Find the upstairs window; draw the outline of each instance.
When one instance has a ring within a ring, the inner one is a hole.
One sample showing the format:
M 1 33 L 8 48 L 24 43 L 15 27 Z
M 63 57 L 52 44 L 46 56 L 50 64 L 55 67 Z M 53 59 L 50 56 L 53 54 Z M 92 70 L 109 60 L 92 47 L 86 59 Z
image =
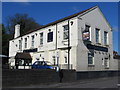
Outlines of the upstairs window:
M 44 32 L 40 33 L 40 45 L 44 44 L 43 43 L 43 33 Z
M 25 48 L 27 48 L 27 38 L 25 38 Z
M 89 42 L 90 38 L 90 26 L 89 25 L 85 25 L 85 30 L 83 32 L 83 40 L 88 40 Z
M 19 40 L 19 50 L 22 50 L 22 40 Z
M 32 41 L 31 44 L 32 42 L 31 46 L 34 47 L 34 34 L 32 37 Z
M 48 35 L 47 43 L 48 42 L 52 42 L 53 40 L 53 32 L 49 32 Z
M 100 29 L 97 29 L 96 27 L 96 43 L 100 43 Z
M 85 30 L 86 32 L 90 32 L 90 26 L 89 25 L 85 25 Z
M 107 45 L 108 43 L 108 32 L 104 31 L 104 45 Z
M 64 41 L 66 39 L 68 39 L 68 25 L 64 25 L 63 28 L 64 28 L 63 35 L 64 35 L 63 37 Z

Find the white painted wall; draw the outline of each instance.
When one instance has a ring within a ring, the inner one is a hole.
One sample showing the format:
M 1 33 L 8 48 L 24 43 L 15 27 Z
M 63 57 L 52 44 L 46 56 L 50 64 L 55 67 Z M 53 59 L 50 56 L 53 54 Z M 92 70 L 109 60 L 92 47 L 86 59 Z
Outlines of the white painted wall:
M 104 67 L 102 65 L 102 57 L 103 59 L 106 55 L 106 53 L 108 57 L 110 53 L 111 58 L 110 59 L 110 65 L 109 69 L 112 70 L 118 69 L 115 66 L 116 64 L 114 59 L 113 58 L 112 37 L 112 33 L 111 29 L 106 21 L 102 15 L 99 9 L 100 8 L 96 8 L 96 9 L 80 17 L 81 18 L 83 19 L 81 20 L 82 19 L 78 19 L 78 33 L 79 39 L 78 43 L 77 58 L 77 70 L 79 71 L 83 71 L 81 70 L 85 71 L 92 70 L 92 71 L 96 70 L 97 71 L 104 70 Z M 95 28 L 96 28 L 100 29 L 100 33 L 101 37 L 100 35 L 101 45 L 99 46 L 107 47 L 104 44 L 104 31 L 107 31 L 108 33 L 109 38 L 109 42 L 108 53 L 107 53 L 100 51 L 96 51 L 96 53 L 94 53 L 94 60 L 95 66 L 92 68 L 88 67 L 88 55 L 87 55 L 89 51 L 83 43 L 82 39 L 81 35 L 82 37 L 82 31 L 81 33 L 82 29 L 81 28 L 85 29 L 85 24 L 91 26 L 91 41 L 93 45 L 98 45 L 98 46 L 100 45 L 96 44 L 95 37 Z

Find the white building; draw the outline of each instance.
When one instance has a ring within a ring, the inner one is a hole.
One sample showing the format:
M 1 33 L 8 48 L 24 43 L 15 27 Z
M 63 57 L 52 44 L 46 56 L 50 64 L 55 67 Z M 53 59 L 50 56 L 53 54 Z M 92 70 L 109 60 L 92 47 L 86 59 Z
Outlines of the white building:
M 9 41 L 9 57 L 11 57 L 9 61 L 9 62 L 12 68 L 13 65 L 14 67 L 16 62 L 15 58 L 19 58 L 19 62 L 21 66 L 25 62 L 20 61 L 26 59 L 28 60 L 25 60 L 26 64 L 27 65 L 33 63 L 38 60 L 43 61 L 43 60 L 48 61 L 59 66 L 63 69 L 74 69 L 77 71 L 95 71 L 110 70 L 114 70 L 118 69 L 116 68 L 117 62 L 116 64 L 113 58 L 113 53 L 112 34 L 112 30 L 110 26 L 100 10 L 97 6 L 91 8 L 81 12 L 75 14 L 56 21 L 48 24 L 39 28 L 26 34 L 22 36 L 18 33 L 20 33 L 20 25 L 16 25 L 15 28 L 15 34 L 14 39 Z

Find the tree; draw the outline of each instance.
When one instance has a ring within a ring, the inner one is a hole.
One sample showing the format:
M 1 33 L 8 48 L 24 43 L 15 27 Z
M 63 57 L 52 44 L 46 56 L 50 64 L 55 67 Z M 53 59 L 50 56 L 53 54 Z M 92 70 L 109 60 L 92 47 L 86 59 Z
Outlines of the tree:
M 0 27 L 1 25 L 2 36 L 1 34 L 2 38 L 1 36 L 2 40 L 2 54 L 4 55 L 8 55 L 9 47 L 8 49 L 9 43 L 10 38 L 11 40 L 11 34 L 7 34 L 6 31 L 4 24 L 1 24 Z
M 7 19 L 7 25 L 6 30 L 7 28 L 8 33 L 13 34 L 14 34 L 14 29 L 16 24 L 20 24 L 20 35 L 24 35 L 25 33 L 29 31 L 37 28 L 41 26 L 42 25 L 40 25 L 37 23 L 36 22 L 33 18 L 28 17 L 28 14 L 20 14 L 18 13 L 13 16 L 9 16 Z
M 41 26 L 42 25 L 38 25 L 40 24 L 36 23 L 34 19 L 27 16 L 29 15 L 25 14 L 20 14 L 18 13 L 13 16 L 9 16 L 7 19 L 6 25 L 5 26 L 2 24 L 0 24 L 0 27 L 2 27 L 0 31 L 2 31 L 2 53 L 3 55 L 7 55 L 8 57 L 9 47 L 9 40 L 13 39 L 15 26 L 16 24 L 20 24 L 20 35 L 23 35 L 27 32 L 31 30 L 33 30 Z

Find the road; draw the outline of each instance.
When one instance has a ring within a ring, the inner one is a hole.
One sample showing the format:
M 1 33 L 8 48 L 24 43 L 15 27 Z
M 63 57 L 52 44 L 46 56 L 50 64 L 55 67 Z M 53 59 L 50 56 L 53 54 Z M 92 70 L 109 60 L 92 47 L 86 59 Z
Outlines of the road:
M 63 83 L 50 84 L 38 85 L 33 85 L 22 87 L 18 87 L 21 88 L 99 88 L 99 90 L 101 90 L 107 88 L 118 88 L 117 83 L 118 85 L 118 77 L 104 77 L 106 78 L 93 79 L 79 80 L 75 82 Z

